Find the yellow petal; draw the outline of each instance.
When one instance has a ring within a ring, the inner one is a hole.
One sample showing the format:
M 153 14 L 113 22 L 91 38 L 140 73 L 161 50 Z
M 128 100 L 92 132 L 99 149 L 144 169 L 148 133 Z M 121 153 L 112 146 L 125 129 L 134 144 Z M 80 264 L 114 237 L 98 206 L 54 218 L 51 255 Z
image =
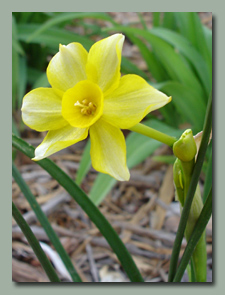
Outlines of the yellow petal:
M 109 93 L 118 86 L 120 75 L 121 53 L 124 40 L 124 36 L 121 34 L 115 34 L 111 36 L 95 43 L 91 48 L 88 55 L 87 67 L 86 68 L 88 79 L 99 85 L 103 92 L 105 94 Z
M 62 108 L 61 104 L 62 100 L 60 96 L 55 93 L 52 88 L 38 88 L 31 91 L 23 97 L 22 112 L 22 118 L 25 124 L 31 128 L 35 130 L 40 131 L 52 130 L 60 128 L 68 124 L 61 114 Z
M 157 90 L 148 84 L 145 80 L 140 77 L 136 75 L 126 75 L 121 78 L 120 82 L 119 87 L 106 97 L 105 96 L 103 114 L 102 118 L 109 123 L 122 129 L 127 129 L 135 125 L 141 121 L 149 112 L 159 108 L 171 101 L 171 98 L 167 96 L 163 93 Z
M 59 89 L 64 92 L 68 89 L 73 87 L 76 83 L 82 80 L 85 80 L 86 78 L 85 68 L 88 54 L 81 44 L 77 43 L 71 43 L 66 46 L 60 44 L 59 51 L 51 60 L 48 66 L 47 71 L 47 75 L 49 82 L 53 88 Z
M 88 133 L 88 128 L 83 128 L 85 129 L 70 127 L 72 126 L 68 125 L 58 130 L 49 131 L 41 144 L 36 148 L 35 152 L 35 156 L 32 160 L 40 160 L 49 156 L 52 154 L 57 152 L 84 139 L 87 137 Z
M 109 124 L 100 118 L 95 124 L 90 127 L 91 151 L 92 166 L 98 171 L 108 174 L 120 181 L 129 180 L 130 175 L 126 163 L 126 148 L 125 139 L 122 132 L 117 128 Z

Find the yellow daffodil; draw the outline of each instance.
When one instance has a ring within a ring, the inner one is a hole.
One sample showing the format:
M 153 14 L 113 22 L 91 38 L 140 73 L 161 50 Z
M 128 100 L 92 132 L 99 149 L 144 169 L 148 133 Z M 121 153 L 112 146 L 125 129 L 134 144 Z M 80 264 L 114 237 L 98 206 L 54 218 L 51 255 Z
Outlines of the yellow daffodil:
M 36 148 L 34 160 L 40 160 L 60 150 L 87 138 L 89 131 L 91 142 L 91 152 L 92 165 L 96 170 L 110 175 L 119 180 L 129 180 L 129 171 L 126 164 L 126 150 L 125 139 L 120 129 L 128 129 L 140 122 L 147 113 L 163 106 L 170 101 L 169 97 L 150 86 L 147 82 L 137 75 L 126 75 L 121 78 L 120 69 L 122 48 L 125 37 L 121 34 L 116 34 L 95 43 L 88 53 L 80 43 L 71 43 L 66 46 L 60 44 L 59 51 L 50 62 L 47 69 L 47 75 L 51 88 L 38 88 L 29 92 L 23 99 L 22 112 L 22 117 L 25 124 L 39 132 L 48 131 L 42 143 Z

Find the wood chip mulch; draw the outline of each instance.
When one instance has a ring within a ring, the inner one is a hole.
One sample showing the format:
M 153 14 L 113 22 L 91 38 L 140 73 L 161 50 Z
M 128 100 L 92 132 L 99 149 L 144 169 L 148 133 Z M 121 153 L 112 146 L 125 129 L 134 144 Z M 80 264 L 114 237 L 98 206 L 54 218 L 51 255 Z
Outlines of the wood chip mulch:
M 101 211 L 120 236 L 133 258 L 146 282 L 167 282 L 171 252 L 180 216 L 179 204 L 174 199 L 174 192 L 172 170 L 172 165 L 155 162 L 152 158 L 148 158 L 140 165 L 131 170 L 131 178 L 129 182 L 118 182 L 104 200 L 99 207 Z M 18 153 L 16 164 L 26 182 L 47 216 L 52 226 L 58 235 L 64 247 L 68 253 L 78 273 L 84 282 L 129 282 L 116 256 L 98 230 L 79 206 L 58 183 L 36 164 Z M 13 258 L 12 279 L 16 282 L 44 282 L 48 280 L 40 264 L 19 228 L 13 219 L 12 224 L 12 238 Z M 66 281 L 71 281 L 70 277 L 61 265 L 60 259 L 53 256 L 55 251 L 18 186 L 13 180 L 12 184 L 13 200 L 30 226 L 36 236 L 46 247 L 46 253 L 58 272 L 60 278 Z M 85 142 L 81 142 L 50 157 L 72 178 L 75 179 Z M 212 225 L 210 221 L 207 227 L 208 271 L 211 275 L 212 262 Z M 85 193 L 89 192 L 97 175 L 92 167 L 81 185 Z M 172 152 L 165 145 L 156 151 L 154 155 L 167 155 Z M 43 138 L 31 138 L 27 140 L 34 145 Z M 181 255 L 187 243 L 183 239 Z

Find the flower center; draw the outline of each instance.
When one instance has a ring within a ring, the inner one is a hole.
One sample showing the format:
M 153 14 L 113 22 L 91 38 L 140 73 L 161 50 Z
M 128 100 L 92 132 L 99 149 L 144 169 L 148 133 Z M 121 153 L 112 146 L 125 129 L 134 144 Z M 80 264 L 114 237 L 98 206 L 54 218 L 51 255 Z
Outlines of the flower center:
M 93 102 L 88 100 L 89 99 L 84 99 L 82 102 L 78 101 L 73 105 L 76 106 L 80 107 L 80 110 L 81 114 L 86 115 L 94 115 L 94 114 L 96 110 L 96 106 Z
M 98 85 L 88 80 L 84 80 L 79 82 L 72 88 L 66 91 L 63 96 L 62 103 L 62 114 L 65 119 L 69 122 L 69 124 L 75 127 L 84 128 L 88 127 L 95 123 L 100 117 L 103 111 L 103 94 L 101 90 Z

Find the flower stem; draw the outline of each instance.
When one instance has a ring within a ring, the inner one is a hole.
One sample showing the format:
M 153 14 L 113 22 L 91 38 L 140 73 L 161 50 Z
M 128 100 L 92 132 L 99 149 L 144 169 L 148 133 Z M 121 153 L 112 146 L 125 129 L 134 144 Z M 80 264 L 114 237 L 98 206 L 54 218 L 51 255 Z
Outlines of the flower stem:
M 201 237 L 210 218 L 212 213 L 212 186 L 211 189 L 200 215 L 198 221 L 197 221 L 193 231 L 186 247 L 175 276 L 173 281 L 178 283 L 181 279 L 187 266 L 188 262 L 190 258 L 193 253 L 196 246 L 199 241 L 200 236 Z
M 141 134 L 159 141 L 171 147 L 173 146 L 173 145 L 177 140 L 176 138 L 163 133 L 152 128 L 147 126 L 140 123 L 138 123 L 138 124 L 128 129 L 130 130 Z
M 178 260 L 182 241 L 189 214 L 194 196 L 195 192 L 198 182 L 205 155 L 207 148 L 211 130 L 212 126 L 212 93 L 209 98 L 208 103 L 205 119 L 202 139 L 199 151 L 192 175 L 189 188 L 187 194 L 185 203 L 182 212 L 173 249 L 170 263 L 170 267 L 168 281 L 171 282 L 173 281 L 176 273 Z

